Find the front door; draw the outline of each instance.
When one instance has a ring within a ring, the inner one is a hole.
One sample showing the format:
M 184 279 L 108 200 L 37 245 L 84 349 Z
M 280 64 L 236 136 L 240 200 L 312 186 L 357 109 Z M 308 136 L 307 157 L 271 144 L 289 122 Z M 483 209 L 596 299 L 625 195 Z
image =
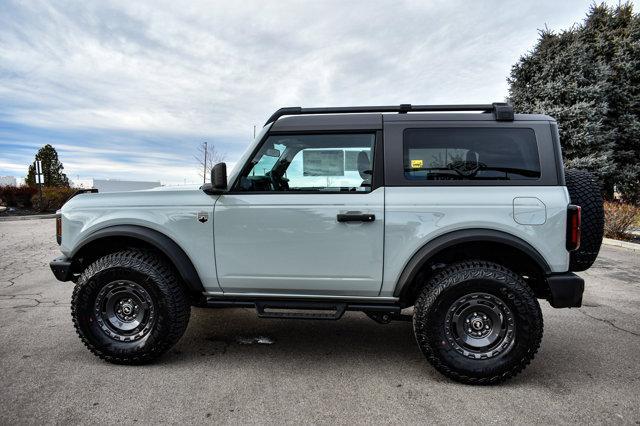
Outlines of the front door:
M 382 280 L 384 222 L 384 187 L 377 187 L 373 169 L 376 133 L 329 133 L 324 134 L 272 134 L 264 141 L 250 163 L 243 170 L 229 192 L 219 197 L 214 210 L 215 250 L 218 279 L 223 292 L 322 295 L 378 296 Z

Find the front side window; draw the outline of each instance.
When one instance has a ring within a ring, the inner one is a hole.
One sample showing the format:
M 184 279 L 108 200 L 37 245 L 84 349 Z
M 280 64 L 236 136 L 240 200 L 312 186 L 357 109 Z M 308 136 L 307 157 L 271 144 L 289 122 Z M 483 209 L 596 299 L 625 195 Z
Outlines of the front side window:
M 237 187 L 238 191 L 258 191 L 294 192 L 306 191 L 329 192 L 370 192 L 373 173 L 373 158 L 375 134 L 339 134 L 293 135 L 270 135 L 240 177 Z
M 540 164 L 535 134 L 532 129 L 518 128 L 430 128 L 428 129 L 407 129 L 404 133 L 404 146 L 403 150 L 404 174 L 406 179 L 415 181 L 452 180 L 528 180 L 540 178 Z

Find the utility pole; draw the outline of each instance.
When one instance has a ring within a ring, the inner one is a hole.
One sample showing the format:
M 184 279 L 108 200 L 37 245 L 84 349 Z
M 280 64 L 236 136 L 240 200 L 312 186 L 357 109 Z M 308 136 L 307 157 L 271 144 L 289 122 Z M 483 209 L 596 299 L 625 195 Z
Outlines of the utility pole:
M 256 125 L 254 125 L 253 128 L 253 139 L 255 139 L 256 133 Z
M 205 140 L 204 145 L 204 163 L 203 180 L 203 184 L 206 184 L 207 168 L 207 154 L 208 150 L 207 147 L 207 143 Z

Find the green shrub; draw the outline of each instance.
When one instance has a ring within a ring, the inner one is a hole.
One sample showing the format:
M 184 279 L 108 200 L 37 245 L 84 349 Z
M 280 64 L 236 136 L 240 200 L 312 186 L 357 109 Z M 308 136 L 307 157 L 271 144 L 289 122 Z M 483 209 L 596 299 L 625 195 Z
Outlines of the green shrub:
M 0 198 L 3 204 L 8 207 L 31 208 L 32 204 L 31 202 L 33 195 L 37 193 L 37 189 L 26 185 L 20 186 L 0 186 Z
M 72 188 L 58 187 L 46 187 L 42 189 L 42 202 L 40 201 L 40 197 L 38 193 L 34 194 L 31 199 L 32 204 L 35 209 L 42 212 L 47 211 L 55 211 L 61 208 L 62 206 L 77 190 Z
M 605 236 L 610 238 L 621 239 L 630 239 L 629 228 L 633 226 L 640 215 L 640 208 L 634 205 L 617 202 L 604 202 L 605 216 Z

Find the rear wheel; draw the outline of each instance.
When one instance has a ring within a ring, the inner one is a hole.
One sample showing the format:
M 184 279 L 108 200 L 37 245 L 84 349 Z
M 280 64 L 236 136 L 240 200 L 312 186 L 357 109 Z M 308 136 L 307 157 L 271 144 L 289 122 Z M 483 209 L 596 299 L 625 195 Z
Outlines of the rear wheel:
M 190 314 L 190 306 L 184 290 L 169 267 L 151 252 L 127 250 L 102 257 L 88 267 L 82 274 L 74 290 L 72 298 L 72 317 L 76 330 L 84 344 L 96 355 L 109 362 L 128 364 L 137 364 L 149 362 L 160 356 L 178 341 L 186 329 Z
M 430 280 L 419 296 L 414 308 L 414 331 L 418 345 L 431 364 L 443 374 L 457 381 L 470 384 L 491 384 L 500 382 L 516 375 L 530 363 L 539 347 L 542 338 L 543 324 L 541 310 L 533 292 L 519 276 L 502 266 L 490 262 L 474 261 L 455 264 L 444 269 Z

